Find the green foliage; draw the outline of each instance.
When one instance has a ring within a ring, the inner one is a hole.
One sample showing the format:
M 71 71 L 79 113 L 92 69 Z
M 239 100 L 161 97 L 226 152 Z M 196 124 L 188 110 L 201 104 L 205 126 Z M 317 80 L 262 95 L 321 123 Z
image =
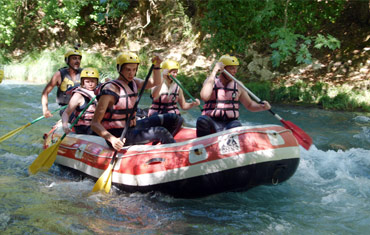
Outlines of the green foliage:
M 250 83 L 246 83 L 246 87 L 250 90 L 253 91 L 254 94 L 262 100 L 271 100 L 271 92 L 272 86 L 270 82 L 265 82 L 261 83 L 257 82 L 248 82 Z
M 267 82 L 260 83 L 254 82 L 246 83 L 246 87 L 247 87 L 262 100 L 268 100 L 272 103 L 284 103 L 307 104 L 316 104 L 325 109 L 343 110 L 352 111 L 359 110 L 366 111 L 370 111 L 370 102 L 361 102 L 356 98 L 365 96 L 361 92 L 351 91 L 349 92 L 339 91 L 336 95 L 332 97 L 328 95 L 328 85 L 324 83 L 319 82 L 312 85 L 302 82 L 298 82 L 291 86 L 285 86 L 284 83 L 272 86 L 272 84 Z
M 310 92 L 313 97 L 313 100 L 317 101 L 319 97 L 324 97 L 322 96 L 326 95 L 328 89 L 328 85 L 325 83 L 321 82 L 317 82 L 317 83 L 310 87 Z
M 270 36 L 278 40 L 269 46 L 274 49 L 272 53 L 271 59 L 273 67 L 278 67 L 282 61 L 289 59 L 294 54 L 298 51 L 296 58 L 296 61 L 298 64 L 303 63 L 310 64 L 312 61 L 311 54 L 308 49 L 311 42 L 310 38 L 307 38 L 302 35 L 296 34 L 290 31 L 290 29 L 284 28 L 277 28 L 270 32 Z M 298 42 L 300 40 L 303 42 Z M 297 51 L 297 47 L 299 48 Z
M 194 96 L 196 99 L 197 97 L 199 98 L 200 91 L 202 87 L 203 83 L 206 78 L 207 75 L 203 73 L 200 73 L 193 76 L 188 76 L 184 74 L 180 73 L 181 74 L 178 74 L 177 78 L 188 92 Z M 187 97 L 186 93 L 184 92 L 185 99 L 189 99 L 191 97 Z
M 249 43 L 262 39 L 264 34 L 268 29 L 272 22 L 272 18 L 276 16 L 276 11 L 274 11 L 275 1 L 269 1 L 251 0 L 247 1 L 243 0 L 224 0 L 221 5 L 219 1 L 208 1 L 207 10 L 204 17 L 201 21 L 202 30 L 211 36 L 205 39 L 204 47 L 206 52 L 210 53 L 215 52 L 219 54 L 230 53 L 243 53 L 248 47 Z
M 332 50 L 334 50 L 338 48 L 340 48 L 340 41 L 334 37 L 330 35 L 329 35 L 326 37 L 320 34 L 318 34 L 315 41 L 315 46 L 313 47 L 320 49 L 323 47 L 326 47 Z
M 221 5 L 219 1 L 208 1 L 207 10 L 204 17 L 201 22 L 202 30 L 209 35 L 204 42 L 205 52 L 218 54 L 231 53 L 243 56 L 251 43 L 258 41 L 262 41 L 271 42 L 270 46 L 273 50 L 271 53 L 271 60 L 274 67 L 280 66 L 282 62 L 295 58 L 296 63 L 300 64 L 304 63 L 308 64 L 312 62 L 311 54 L 309 50 L 313 39 L 315 39 L 315 49 L 324 46 L 333 50 L 340 46 L 339 41 L 330 35 L 326 37 L 322 35 L 314 36 L 305 36 L 306 32 L 313 29 L 318 30 L 322 24 L 328 21 L 334 22 L 344 8 L 345 0 L 321 1 L 308 1 L 294 0 L 288 1 L 262 0 L 230 0 L 228 1 L 223 1 Z
M 21 0 L 10 1 L 0 0 L 1 7 L 0 10 L 0 41 L 9 46 L 13 43 L 14 39 L 17 35 L 29 30 L 36 31 L 50 30 L 48 29 L 57 25 L 61 27 L 66 31 L 73 31 L 80 26 L 84 26 L 86 22 L 104 25 L 111 23 L 109 20 L 111 19 L 124 17 L 125 12 L 129 6 L 129 0 L 113 0 L 109 1 L 105 0 L 81 0 L 77 1 L 73 0 L 65 0 L 61 1 L 55 0 L 42 0 L 20 1 Z
M 357 97 L 353 95 L 345 92 L 339 92 L 336 96 L 332 97 L 330 97 L 326 94 L 322 96 L 319 100 L 318 104 L 322 107 L 326 109 L 339 110 L 355 111 L 357 110 L 370 111 L 370 104 L 365 102 L 359 102 L 354 98 Z
M 93 5 L 94 11 L 90 16 L 90 18 L 100 23 L 100 24 L 104 24 L 106 19 L 111 18 L 118 18 L 122 17 L 122 14 L 127 10 L 129 6 L 129 2 L 128 1 L 116 0 L 110 0 L 112 1 L 104 0 L 100 0 L 100 5 Z
M 0 6 L 1 4 L 0 13 L 0 44 L 5 43 L 3 44 L 9 45 L 12 43 L 14 35 L 15 35 L 17 27 L 17 13 L 22 7 L 22 2 L 20 1 L 16 1 L 0 0 Z
M 65 0 L 61 1 L 55 0 L 38 0 L 38 4 L 39 8 L 45 15 L 42 19 L 43 26 L 53 26 L 57 20 L 67 25 L 69 29 L 74 29 L 85 24 L 85 19 L 83 18 L 82 11 L 90 7 L 93 9 L 89 15 L 90 19 L 101 24 L 106 24 L 106 19 L 113 18 L 122 17 L 122 15 L 129 5 L 129 1 L 114 0 L 110 1 L 104 0 L 81 0 L 77 1 L 73 0 Z

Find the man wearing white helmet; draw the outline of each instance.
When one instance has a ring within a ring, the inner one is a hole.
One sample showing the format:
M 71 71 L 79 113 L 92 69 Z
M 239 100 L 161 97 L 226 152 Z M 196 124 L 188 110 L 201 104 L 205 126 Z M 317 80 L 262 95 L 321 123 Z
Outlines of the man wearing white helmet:
M 239 64 L 237 57 L 226 54 L 221 57 L 214 67 L 210 76 L 204 81 L 200 96 L 205 103 L 203 107 L 202 114 L 197 120 L 196 126 L 197 130 L 197 137 L 208 135 L 217 132 L 241 126 L 239 119 L 239 102 L 250 111 L 255 112 L 269 110 L 271 107 L 267 101 L 263 101 L 261 104 L 252 100 L 244 89 L 239 89 L 238 84 L 233 79 L 228 77 L 223 71 L 226 70 L 235 77 Z M 216 76 L 218 72 L 220 72 L 219 76 Z
M 82 56 L 81 52 L 77 49 L 73 49 L 67 51 L 64 56 L 66 62 L 68 66 L 60 69 L 54 74 L 52 78 L 45 87 L 42 93 L 41 101 L 43 110 L 43 115 L 47 118 L 53 116 L 48 108 L 48 96 L 55 86 L 58 88 L 57 92 L 57 96 L 56 100 L 58 104 L 62 106 L 67 104 L 72 96 L 66 91 L 70 88 L 79 84 L 80 80 L 80 74 L 82 70 L 80 67 Z

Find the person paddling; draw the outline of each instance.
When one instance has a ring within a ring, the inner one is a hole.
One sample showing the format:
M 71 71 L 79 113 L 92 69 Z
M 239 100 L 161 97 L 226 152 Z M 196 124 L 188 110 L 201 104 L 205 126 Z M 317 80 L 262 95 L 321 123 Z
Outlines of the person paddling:
M 125 145 L 139 144 L 148 142 L 159 141 L 164 144 L 175 142 L 172 135 L 164 127 L 158 126 L 153 126 L 149 127 L 140 125 L 136 123 L 135 113 L 125 137 L 121 142 L 120 137 L 131 112 L 138 98 L 138 89 L 141 89 L 145 81 L 136 77 L 136 75 L 140 61 L 137 55 L 131 52 L 124 52 L 116 58 L 117 66 L 118 78 L 102 85 L 98 98 L 99 101 L 91 124 L 92 130 L 105 139 L 114 149 L 118 151 Z M 152 61 L 155 65 L 153 75 L 148 81 L 146 88 L 150 88 L 157 85 L 161 84 L 162 80 L 159 66 L 161 62 L 160 57 L 155 56 Z
M 58 88 L 57 93 L 56 102 L 61 106 L 67 105 L 71 97 L 71 93 L 66 91 L 73 86 L 77 86 L 80 81 L 80 74 L 82 70 L 80 67 L 82 57 L 82 53 L 76 48 L 75 49 L 71 49 L 66 52 L 64 56 L 65 61 L 68 66 L 60 69 L 54 74 L 52 78 L 47 84 L 44 89 L 42 93 L 41 102 L 42 103 L 43 115 L 48 118 L 53 116 L 48 108 L 48 96 L 51 91 L 56 87 Z M 59 115 L 62 115 L 63 111 L 62 109 Z
M 238 59 L 234 56 L 226 54 L 221 57 L 214 67 L 210 76 L 204 81 L 200 96 L 205 103 L 203 107 L 202 114 L 197 120 L 196 125 L 197 137 L 208 135 L 217 132 L 241 126 L 239 119 L 239 102 L 250 111 L 255 112 L 269 110 L 271 107 L 267 101 L 263 101 L 262 103 L 258 103 L 252 100 L 244 89 L 239 89 L 238 84 L 226 75 L 223 71 L 225 68 L 231 75 L 235 76 L 239 65 Z M 217 76 L 216 76 L 219 71 L 222 72 Z
M 160 85 L 153 88 L 151 92 L 152 103 L 150 108 L 148 112 L 148 116 L 159 115 L 167 114 L 172 115 L 177 115 L 179 120 L 175 129 L 172 133 L 174 135 L 179 131 L 184 120 L 181 116 L 177 103 L 179 103 L 181 109 L 186 110 L 191 109 L 191 108 L 200 104 L 200 101 L 197 99 L 193 102 L 190 103 L 186 102 L 182 89 L 172 80 L 171 76 L 173 76 L 176 80 L 179 68 L 179 63 L 174 60 L 168 59 L 162 63 L 161 67 L 164 80 Z
M 95 96 L 95 91 L 98 85 L 99 81 L 99 71 L 95 68 L 84 68 L 81 73 L 81 86 L 73 90 L 72 94 L 73 94 L 68 104 L 67 109 L 63 112 L 62 117 L 62 124 L 64 132 L 67 134 L 72 131 L 69 126 L 69 120 L 72 113 L 74 112 L 74 117 L 77 117 L 80 113 Z M 85 112 L 80 118 L 74 127 L 76 134 L 89 134 L 98 135 L 91 130 L 91 122 L 96 106 L 97 102 L 93 102 L 87 109 Z

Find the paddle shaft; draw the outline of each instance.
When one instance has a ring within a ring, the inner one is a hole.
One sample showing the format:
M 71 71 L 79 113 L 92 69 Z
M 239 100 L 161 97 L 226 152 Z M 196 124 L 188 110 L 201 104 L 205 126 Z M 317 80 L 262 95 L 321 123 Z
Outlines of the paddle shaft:
M 31 122 L 30 123 L 30 124 L 34 124 L 36 122 L 41 120 L 45 118 L 45 116 L 40 116 L 40 117 L 36 119 Z M 66 105 L 63 106 L 57 109 L 50 113 L 52 113 L 52 114 L 56 112 L 66 108 L 68 106 Z
M 263 104 L 263 101 L 253 93 L 246 87 L 245 87 L 243 83 L 242 83 L 238 80 L 225 69 L 222 71 L 231 78 L 240 86 L 245 90 L 246 90 L 249 95 L 257 102 L 261 104 Z M 279 121 L 283 120 L 284 119 L 270 109 L 268 111 L 274 115 Z
M 96 192 L 102 190 L 103 188 L 106 193 L 109 193 L 112 183 L 112 175 L 115 165 L 117 161 L 117 155 L 118 151 L 116 150 L 115 150 L 112 158 L 107 168 L 103 173 L 98 179 L 95 184 L 92 190 L 92 192 Z M 122 141 L 128 131 L 129 125 L 135 112 L 144 90 L 154 67 L 154 63 L 150 69 L 146 77 L 141 90 L 138 96 L 138 100 L 136 101 L 133 109 L 131 112 L 120 137 L 121 141 Z
M 74 127 L 77 123 L 81 117 L 85 112 L 89 106 L 93 103 L 96 98 L 96 96 L 94 96 L 86 106 L 77 117 L 71 125 L 70 128 Z M 63 140 L 67 134 L 65 132 L 61 138 L 61 140 Z
M 148 82 L 149 78 L 150 77 L 154 67 L 154 64 L 152 64 L 143 84 L 143 85 L 139 93 L 137 101 L 136 101 L 128 119 L 126 122 L 125 127 L 120 137 L 121 142 L 122 141 L 126 135 L 127 132 L 131 121 L 133 117 L 139 103 L 146 86 Z M 118 151 L 116 149 L 112 158 L 112 161 L 115 161 L 116 157 Z
M 293 134 L 296 138 L 299 144 L 308 150 L 312 144 L 312 138 L 300 128 L 293 123 L 289 121 L 284 120 L 284 119 L 270 109 L 268 111 L 276 117 L 280 122 L 284 124 L 285 127 L 291 130 Z M 224 68 L 223 72 L 231 78 L 240 86 L 247 91 L 248 94 L 256 101 L 262 104 L 263 102 L 246 87 L 225 69 Z
M 194 101 L 196 101 L 194 97 L 187 91 L 188 90 L 184 88 L 180 82 L 181 81 L 176 80 L 178 79 L 176 78 L 171 75 L 169 75 L 174 82 L 175 80 L 175 83 L 179 86 L 180 86 L 181 89 Z M 197 106 L 201 109 L 199 110 L 202 110 L 202 106 L 201 105 Z
M 1 142 L 11 137 L 27 127 L 35 123 L 36 122 L 45 118 L 45 116 L 42 116 L 36 119 L 31 122 L 28 123 L 23 126 L 11 131 L 4 135 L 0 137 L 0 142 Z M 53 113 L 60 110 L 61 109 L 65 108 L 67 106 L 64 106 L 54 111 L 53 112 Z
M 56 159 L 57 154 L 59 146 L 67 134 L 65 132 L 60 139 L 53 145 L 48 147 L 48 148 L 43 150 L 33 162 L 30 166 L 28 171 L 32 174 L 36 174 L 40 169 L 44 169 L 46 170 L 50 168 L 53 164 Z M 90 101 L 87 105 L 81 112 L 74 121 L 71 126 L 71 128 L 77 123 L 80 118 L 91 104 L 92 104 L 96 97 L 95 95 Z

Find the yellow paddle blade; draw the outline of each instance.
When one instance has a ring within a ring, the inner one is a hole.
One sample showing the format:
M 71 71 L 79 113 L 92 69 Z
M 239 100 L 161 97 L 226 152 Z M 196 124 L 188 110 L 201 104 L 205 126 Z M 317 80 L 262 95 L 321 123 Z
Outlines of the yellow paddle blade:
M 56 159 L 57 154 L 60 143 L 61 145 L 62 139 L 59 139 L 55 144 L 46 149 L 42 151 L 39 155 L 30 166 L 29 168 L 29 172 L 32 174 L 36 174 L 37 172 L 41 170 L 46 171 L 51 167 Z
M 27 123 L 27 124 L 12 131 L 11 131 L 8 133 L 0 137 L 0 143 L 5 140 L 11 137 L 25 128 L 31 125 L 31 123 Z
M 113 165 L 111 162 L 108 167 L 103 173 L 97 181 L 92 190 L 92 192 L 97 192 L 102 190 L 105 189 L 106 185 L 109 179 L 110 180 L 111 180 L 111 176 L 113 167 Z M 109 193 L 109 190 L 108 191 Z
M 111 188 L 112 182 L 112 180 L 113 170 L 111 174 L 110 174 L 108 179 L 104 187 L 104 191 L 107 193 L 109 193 Z

